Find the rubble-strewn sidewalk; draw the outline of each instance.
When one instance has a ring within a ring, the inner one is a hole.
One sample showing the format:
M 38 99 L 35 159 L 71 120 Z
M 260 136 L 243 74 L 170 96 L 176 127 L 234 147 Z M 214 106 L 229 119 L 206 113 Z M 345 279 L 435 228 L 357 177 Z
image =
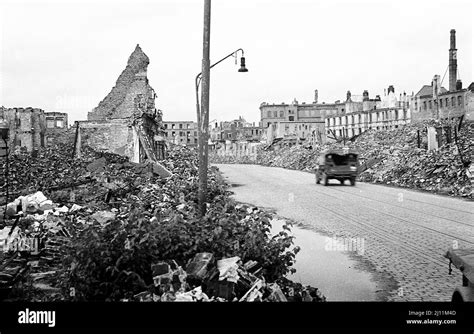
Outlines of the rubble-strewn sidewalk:
M 63 143 L 40 151 L 34 156 L 19 152 L 11 158 L 12 181 L 10 185 L 12 193 L 5 213 L 2 205 L 0 228 L 0 300 L 52 301 L 324 301 L 325 297 L 315 288 L 302 286 L 283 278 L 291 269 L 297 250 L 289 251 L 293 239 L 284 231 L 270 238 L 270 215 L 260 209 L 236 203 L 230 197 L 226 186 L 214 169 L 209 172 L 209 201 L 207 214 L 201 219 L 197 213 L 197 161 L 195 151 L 177 146 L 170 151 L 163 164 L 172 174 L 165 173 L 152 162 L 140 164 L 128 162 L 124 157 L 84 148 L 81 158 L 72 159 L 72 142 L 66 138 Z
M 435 193 L 472 199 L 474 195 L 469 166 L 473 164 L 471 160 L 474 141 L 474 122 L 463 122 L 458 135 L 458 143 L 456 144 L 453 131 L 452 142 L 444 145 L 440 149 L 428 151 L 426 141 L 426 126 L 454 126 L 454 123 L 428 121 L 421 123 L 408 125 L 397 129 L 389 130 L 370 130 L 357 137 L 354 141 L 342 142 L 306 147 L 299 145 L 272 150 L 267 148 L 263 145 L 258 149 L 257 156 L 252 158 L 247 156 L 239 157 L 210 155 L 211 161 L 215 163 L 255 163 L 268 166 L 308 171 L 314 171 L 319 153 L 327 149 L 339 149 L 346 146 L 359 152 L 361 164 L 374 159 L 378 162 L 360 174 L 358 179 L 365 182 L 378 183 L 427 191 Z M 418 148 L 418 131 L 420 131 L 420 148 Z

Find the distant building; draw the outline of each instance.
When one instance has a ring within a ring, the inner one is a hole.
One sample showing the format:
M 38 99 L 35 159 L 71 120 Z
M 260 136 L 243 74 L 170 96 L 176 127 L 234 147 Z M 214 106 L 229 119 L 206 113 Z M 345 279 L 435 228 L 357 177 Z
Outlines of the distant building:
M 58 136 L 58 135 L 63 133 L 68 130 L 68 114 L 59 112 L 45 112 L 46 128 L 46 133 L 45 131 L 46 139 L 46 144 L 49 145 L 53 143 Z
M 184 146 L 197 146 L 198 142 L 197 123 L 192 121 L 163 121 L 164 130 L 164 134 L 166 142 Z
M 264 133 L 260 125 L 248 122 L 240 115 L 239 118 L 231 121 L 220 121 L 214 120 L 210 122 L 210 148 L 215 155 L 222 156 L 232 156 L 237 157 L 246 156 L 255 158 L 257 153 L 257 148 L 260 144 Z
M 325 141 L 324 122 L 298 121 L 279 121 L 281 122 L 271 123 L 267 129 L 266 140 L 267 144 L 272 144 L 275 139 L 285 139 L 295 143 L 303 143 L 307 144 L 324 143 Z
M 45 135 L 46 129 L 45 118 L 45 114 L 44 110 L 37 108 L 10 108 L 0 107 L 0 121 L 6 126 L 8 126 L 9 134 L 8 146 L 11 151 L 17 147 L 25 147 L 28 152 L 38 149 L 45 146 Z
M 210 138 L 211 142 L 216 142 L 235 141 L 248 141 L 253 142 L 260 141 L 263 133 L 263 129 L 260 125 L 256 126 L 255 123 L 250 123 L 245 120 L 241 115 L 239 118 L 231 121 L 223 121 L 219 122 L 216 120 L 210 121 Z
M 334 114 L 344 108 L 344 104 L 337 102 L 332 104 L 318 103 L 318 91 L 315 89 L 315 101 L 312 103 L 299 103 L 295 98 L 291 104 L 282 103 L 280 104 L 271 104 L 264 102 L 260 105 L 261 119 L 262 126 L 264 129 L 268 128 L 269 124 L 273 124 L 284 121 L 295 122 L 297 121 L 302 122 L 310 122 L 319 123 L 324 122 L 324 118 L 328 115 Z
M 277 138 L 281 138 L 284 136 L 293 136 L 303 141 L 312 138 L 315 140 L 325 141 L 324 120 L 328 115 L 332 115 L 344 110 L 344 104 L 337 102 L 330 104 L 322 103 L 318 103 L 318 90 L 315 90 L 315 95 L 313 103 L 306 104 L 305 102 L 299 103 L 295 98 L 291 104 L 282 103 L 280 104 L 271 104 L 264 102 L 260 105 L 261 119 L 262 128 L 266 131 L 266 138 L 268 144 Z
M 393 85 L 391 85 L 384 92 L 383 99 L 378 94 L 375 99 L 370 99 L 368 91 L 364 91 L 361 98 L 352 96 L 348 90 L 344 107 L 334 114 L 326 117 L 325 122 L 326 134 L 330 139 L 350 138 L 363 132 L 370 129 L 383 130 L 395 128 L 410 122 L 409 98 L 405 92 L 397 97 Z
M 462 88 L 462 81 L 457 78 L 457 53 L 456 44 L 455 31 L 453 28 L 450 32 L 449 67 L 449 91 L 441 86 L 440 75 L 435 75 L 430 85 L 424 85 L 411 99 L 412 121 L 416 122 L 428 119 L 457 119 L 465 115 L 467 119 L 472 118 L 472 113 L 474 109 L 474 83 L 471 83 L 468 88 Z

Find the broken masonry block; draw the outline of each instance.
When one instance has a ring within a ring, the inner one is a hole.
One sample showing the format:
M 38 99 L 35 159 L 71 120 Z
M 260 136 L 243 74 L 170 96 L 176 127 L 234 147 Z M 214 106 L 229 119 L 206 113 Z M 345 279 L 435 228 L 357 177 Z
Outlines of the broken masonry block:
M 91 218 L 97 221 L 98 223 L 103 224 L 104 224 L 111 220 L 115 219 L 116 216 L 115 213 L 107 211 L 98 211 L 91 216 Z
M 165 262 L 159 262 L 161 263 L 153 264 L 151 265 L 152 273 L 153 277 L 162 275 L 164 274 L 168 274 L 170 270 L 170 265 Z
M 16 215 L 18 211 L 18 203 L 14 202 L 7 204 L 6 212 L 5 213 L 7 217 L 12 217 Z
M 227 280 L 235 283 L 238 281 L 239 277 L 237 270 L 238 268 L 238 264 L 236 264 L 240 261 L 240 257 L 236 256 L 235 257 L 227 258 L 222 259 L 217 261 L 217 267 L 219 271 L 219 280 L 222 280 L 227 279 Z
M 166 262 L 170 267 L 171 271 L 174 271 L 172 272 L 179 270 L 180 267 L 175 260 L 167 260 Z
M 135 295 L 134 294 L 134 299 L 140 302 L 149 302 L 153 300 L 153 295 L 151 292 L 147 291 L 142 291 L 144 292 L 139 293 Z
M 207 283 L 207 285 L 206 294 L 209 296 L 219 298 L 223 298 L 228 301 L 234 300 L 235 296 L 235 290 L 234 292 L 235 283 L 226 281 L 212 281 Z
M 243 265 L 244 269 L 248 271 L 256 265 L 259 263 L 256 261 L 250 260 L 248 261 Z
M 159 176 L 163 178 L 167 178 L 173 175 L 171 172 L 162 165 L 156 162 L 153 162 L 152 169 L 153 174 L 159 175 Z
M 268 287 L 271 292 L 269 297 L 268 298 L 269 301 L 278 302 L 286 302 L 288 301 L 281 289 L 277 283 L 272 283 L 268 285 Z
M 199 285 L 206 276 L 209 270 L 214 263 L 214 257 L 212 253 L 197 253 L 194 257 L 188 264 L 185 271 L 188 277 L 188 281 L 190 284 L 195 282 Z
M 255 275 L 257 273 L 263 269 L 262 267 L 257 261 L 249 260 L 243 266 L 246 271 Z
M 98 171 L 101 169 L 105 167 L 107 161 L 106 160 L 103 156 L 102 158 L 98 159 L 87 165 L 86 169 L 90 172 L 92 172 L 90 173 Z
M 257 280 L 249 290 L 245 293 L 243 297 L 240 298 L 239 302 L 246 301 L 253 301 L 257 299 L 261 299 L 262 295 L 260 291 L 265 285 L 264 281 L 260 279 L 257 279 Z

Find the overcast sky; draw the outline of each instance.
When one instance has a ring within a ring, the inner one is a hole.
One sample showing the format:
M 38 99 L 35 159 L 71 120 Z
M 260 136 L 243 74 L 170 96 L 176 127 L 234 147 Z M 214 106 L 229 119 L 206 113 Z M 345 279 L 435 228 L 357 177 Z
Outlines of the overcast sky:
M 366 89 L 372 97 L 383 94 L 384 88 L 394 84 L 396 94 L 417 92 L 423 84 L 430 84 L 433 75 L 439 74 L 442 79 L 448 65 L 449 29 L 456 29 L 459 73 L 465 87 L 474 80 L 473 29 L 474 9 L 472 0 L 321 1 L 269 0 L 213 0 L 211 26 L 211 64 L 240 47 L 244 49 L 249 73 L 240 73 L 232 57 L 211 70 L 210 119 L 229 120 L 242 116 L 250 122 L 259 122 L 260 116 L 259 105 L 263 102 L 273 103 L 290 102 L 295 98 L 300 102 L 312 103 L 315 89 L 319 89 L 319 101 L 331 102 L 344 99 L 348 89 L 356 96 Z M 87 115 L 110 91 L 138 42 L 149 58 L 148 77 L 158 96 L 156 103 L 158 108 L 163 110 L 165 120 L 196 120 L 194 78 L 201 70 L 202 53 L 203 1 L 165 0 L 143 1 L 16 1 L 0 0 L 0 105 L 7 107 L 37 107 L 49 111 L 69 112 L 70 121 L 86 119 Z M 448 87 L 448 73 L 442 85 Z

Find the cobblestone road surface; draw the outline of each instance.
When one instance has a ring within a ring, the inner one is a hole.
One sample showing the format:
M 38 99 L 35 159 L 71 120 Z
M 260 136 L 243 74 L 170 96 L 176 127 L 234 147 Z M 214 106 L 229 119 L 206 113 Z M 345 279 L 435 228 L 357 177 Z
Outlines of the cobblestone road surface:
M 449 247 L 474 247 L 474 203 L 457 199 L 420 192 L 363 183 L 357 183 L 355 187 L 340 185 L 338 181 L 332 179 L 329 186 L 315 185 L 314 174 L 298 171 L 252 165 L 216 165 L 223 173 L 229 183 L 233 184 L 236 200 L 258 206 L 274 209 L 279 216 L 291 219 L 320 233 L 338 238 L 359 238 L 364 240 L 363 259 L 368 261 L 377 272 L 389 275 L 399 284 L 389 292 L 387 299 L 391 301 L 449 301 L 454 288 L 461 283 L 461 276 L 458 270 L 453 267 L 452 275 L 448 275 L 448 260 L 443 256 Z

